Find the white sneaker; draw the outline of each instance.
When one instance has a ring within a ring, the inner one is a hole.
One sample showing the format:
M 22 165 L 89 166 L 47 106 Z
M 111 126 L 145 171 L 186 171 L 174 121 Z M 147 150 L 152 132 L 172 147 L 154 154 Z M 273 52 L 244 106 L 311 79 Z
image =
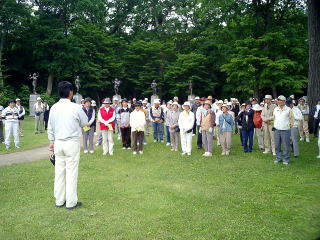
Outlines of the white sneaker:
M 88 152 L 88 150 L 84 150 L 84 154 L 87 154 Z
M 93 154 L 95 152 L 92 150 L 90 150 L 90 154 Z
M 273 156 L 276 156 L 276 153 L 273 153 Z
M 156 140 L 152 141 L 155 143 L 158 141 Z
M 309 138 L 308 138 L 306 138 L 306 142 L 308 142 L 309 144 L 310 140 Z
M 174 151 L 173 147 L 172 149 L 171 147 L 171 151 Z
M 112 155 L 110 156 L 113 156 L 113 152 L 112 152 L 108 154 Z
M 269 154 L 271 152 L 265 151 L 264 150 L 263 154 Z
M 211 157 L 212 155 L 212 153 L 208 152 L 207 157 Z
M 143 151 L 139 151 L 139 154 L 143 154 Z
M 135 151 L 134 150 L 133 155 L 136 155 L 138 153 Z
M 96 137 L 98 135 L 95 131 L 94 134 Z
M 188 156 L 191 156 L 191 153 L 187 153 Z
M 170 143 L 166 143 L 166 146 L 170 146 Z
M 192 137 L 196 136 L 194 135 L 196 134 L 192 134 Z
M 122 149 L 126 149 L 124 146 Z
M 283 162 L 284 165 L 288 165 L 290 163 L 287 162 Z
M 300 141 L 304 141 L 304 138 L 300 138 Z
M 204 156 L 204 157 L 208 155 L 208 153 L 206 152 L 203 154 L 201 155 Z
M 161 143 L 164 143 L 163 139 L 162 141 L 161 139 Z
M 186 153 L 184 152 L 182 152 L 181 155 L 186 155 Z
M 119 135 L 117 139 L 120 140 L 121 140 L 121 137 Z
M 20 147 L 19 146 L 15 146 L 15 148 L 20 149 Z
M 127 148 L 128 150 L 132 148 L 130 147 Z
M 99 146 L 99 145 L 98 141 L 95 145 L 95 146 Z
M 103 153 L 104 156 L 108 154 L 107 153 Z

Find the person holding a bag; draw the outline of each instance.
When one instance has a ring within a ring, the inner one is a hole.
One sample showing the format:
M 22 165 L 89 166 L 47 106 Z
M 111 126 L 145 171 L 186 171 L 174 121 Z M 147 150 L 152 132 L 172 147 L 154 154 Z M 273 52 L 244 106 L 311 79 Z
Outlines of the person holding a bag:
M 234 122 L 233 117 L 228 112 L 228 106 L 225 104 L 221 106 L 222 114 L 219 115 L 219 127 L 220 139 L 220 143 L 222 147 L 222 154 L 220 155 L 228 155 L 230 154 L 232 139 L 233 128 Z
M 201 127 L 200 130 L 202 133 L 202 141 L 205 151 L 205 153 L 201 156 L 208 157 L 212 156 L 213 138 L 213 130 L 215 123 L 215 119 L 216 115 L 215 114 L 211 109 L 211 102 L 207 99 L 204 103 L 204 109 L 201 113 L 201 117 L 200 124 Z
M 173 102 L 172 104 L 172 108 L 171 110 L 167 112 L 167 118 L 166 120 L 169 127 L 171 142 L 172 147 L 171 151 L 178 151 L 178 149 L 180 138 L 180 131 L 178 123 L 180 113 L 179 110 L 179 105 L 177 102 Z
M 195 121 L 194 114 L 191 110 L 190 102 L 184 102 L 183 107 L 184 111 L 180 113 L 178 123 L 180 129 L 181 143 L 182 151 L 182 155 L 191 155 L 192 145 L 192 133 L 194 122 Z
M 98 120 L 100 123 L 100 129 L 102 133 L 103 143 L 103 155 L 107 155 L 108 152 L 112 157 L 113 153 L 114 142 L 113 139 L 113 131 L 115 127 L 115 109 L 111 107 L 111 102 L 110 98 L 107 98 L 103 100 L 103 106 L 99 109 L 98 116 Z

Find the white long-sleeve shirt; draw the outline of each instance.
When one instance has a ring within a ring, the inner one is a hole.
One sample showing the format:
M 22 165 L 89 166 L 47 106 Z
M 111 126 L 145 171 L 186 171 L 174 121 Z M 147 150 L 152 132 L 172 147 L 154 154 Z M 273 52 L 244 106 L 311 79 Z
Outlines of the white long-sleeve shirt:
M 108 121 L 107 119 L 107 121 L 102 118 L 101 113 L 99 108 L 98 117 L 98 121 L 102 123 L 106 126 L 112 122 L 115 121 L 116 115 L 116 110 L 114 110 L 113 115 Z M 107 113 L 109 112 L 110 108 L 111 107 L 105 108 L 107 107 L 104 107 Z
M 294 123 L 293 127 L 298 127 L 300 121 L 303 120 L 303 116 L 301 110 L 297 107 L 294 106 L 292 109 L 294 117 Z
M 88 119 L 81 106 L 71 102 L 69 99 L 61 99 L 53 105 L 50 111 L 47 132 L 50 143 L 54 143 L 56 140 L 63 141 L 79 141 L 81 134 L 81 128 L 88 125 Z
M 139 111 L 135 110 L 130 114 L 130 121 L 131 131 L 133 132 L 138 130 L 139 129 L 140 131 L 144 131 L 144 128 L 146 124 L 146 116 L 144 112 L 143 111 Z
M 18 108 L 14 107 L 12 108 L 9 106 L 5 108 L 2 112 L 2 116 L 5 120 L 5 122 L 17 122 L 17 120 L 18 122 L 19 112 Z
M 180 130 L 183 133 L 193 128 L 194 123 L 195 119 L 194 117 L 194 113 L 190 111 L 188 112 L 184 111 L 180 113 L 178 123 Z

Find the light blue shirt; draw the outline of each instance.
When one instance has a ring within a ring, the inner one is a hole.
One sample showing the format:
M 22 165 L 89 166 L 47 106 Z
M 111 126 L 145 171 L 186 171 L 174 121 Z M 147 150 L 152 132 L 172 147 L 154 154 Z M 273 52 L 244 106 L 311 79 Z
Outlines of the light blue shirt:
M 50 143 L 54 143 L 56 140 L 63 141 L 70 141 L 68 140 L 76 141 L 80 141 L 81 131 L 82 127 L 88 125 L 88 118 L 84 111 L 82 110 L 81 106 L 72 102 L 68 99 L 61 99 L 51 107 L 49 116 L 47 134 L 48 132 L 48 138 L 50 141 Z

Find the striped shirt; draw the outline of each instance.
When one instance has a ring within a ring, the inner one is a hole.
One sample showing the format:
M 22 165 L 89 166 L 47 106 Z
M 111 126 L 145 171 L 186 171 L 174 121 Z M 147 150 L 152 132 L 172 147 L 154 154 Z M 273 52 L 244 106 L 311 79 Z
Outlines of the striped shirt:
M 2 112 L 2 116 L 5 120 L 6 122 L 8 121 L 12 122 L 13 121 L 18 121 L 19 115 L 19 110 L 15 107 L 12 108 L 9 106 L 5 108 Z

